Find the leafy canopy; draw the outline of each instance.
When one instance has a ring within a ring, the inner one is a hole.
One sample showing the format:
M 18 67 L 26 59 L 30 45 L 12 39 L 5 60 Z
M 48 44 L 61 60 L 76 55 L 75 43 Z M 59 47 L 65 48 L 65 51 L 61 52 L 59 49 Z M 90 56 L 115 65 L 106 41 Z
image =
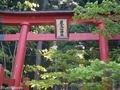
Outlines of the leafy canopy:
M 102 30 L 98 30 L 98 29 L 97 27 L 94 31 L 94 33 L 98 33 L 102 35 L 107 39 L 108 39 L 112 36 L 116 36 L 116 35 L 120 34 L 120 21 L 119 23 L 120 15 L 120 5 L 114 0 L 103 0 L 101 4 L 98 4 L 98 1 L 94 2 L 87 2 L 85 6 L 84 7 L 80 6 L 78 6 L 73 10 L 75 11 L 74 15 L 73 19 L 74 17 L 74 20 L 83 19 L 91 19 L 91 18 L 96 22 L 97 20 L 101 20 L 106 26 L 106 29 Z

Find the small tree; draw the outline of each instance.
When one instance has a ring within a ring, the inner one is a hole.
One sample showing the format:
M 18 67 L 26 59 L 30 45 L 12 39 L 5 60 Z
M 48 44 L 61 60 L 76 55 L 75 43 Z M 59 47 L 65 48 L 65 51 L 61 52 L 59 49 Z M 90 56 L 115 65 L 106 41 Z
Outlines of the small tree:
M 86 53 L 83 51 L 74 49 L 70 50 L 69 50 L 65 53 L 52 49 L 48 50 L 50 51 L 45 50 L 42 52 L 45 57 L 52 62 L 50 66 L 48 66 L 47 70 L 43 70 L 43 69 L 41 70 L 46 72 L 40 75 L 41 79 L 42 80 L 34 81 L 36 80 L 31 80 L 31 81 L 27 83 L 33 87 L 38 87 L 36 88 L 40 89 L 42 88 L 46 90 L 47 88 L 52 87 L 55 85 L 60 85 L 64 86 L 68 85 L 69 87 L 73 86 L 81 90 L 102 90 L 111 86 L 107 83 L 110 80 L 115 80 L 119 79 L 120 71 L 119 73 L 120 65 L 114 61 L 113 62 L 109 62 L 108 64 L 99 60 L 100 59 L 88 60 L 84 60 L 86 59 L 82 56 Z M 55 69 L 57 69 L 57 70 L 55 73 Z M 29 70 L 28 68 L 27 70 Z M 34 70 L 35 72 L 35 69 Z

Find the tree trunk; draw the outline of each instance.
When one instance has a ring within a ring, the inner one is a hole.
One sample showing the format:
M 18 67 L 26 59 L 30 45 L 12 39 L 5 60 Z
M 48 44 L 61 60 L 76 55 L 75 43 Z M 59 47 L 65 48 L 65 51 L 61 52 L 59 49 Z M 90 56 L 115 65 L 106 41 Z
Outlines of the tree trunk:
M 41 63 L 41 55 L 39 54 L 36 55 L 36 60 L 35 64 L 38 65 L 42 64 Z M 37 50 L 42 50 L 42 41 L 38 41 L 37 48 Z M 34 76 L 35 81 L 36 80 L 39 80 L 39 74 L 38 76 L 37 71 Z
M 42 55 L 38 54 L 36 56 L 36 65 L 40 65 L 41 63 L 41 56 Z M 42 12 L 43 11 L 47 8 L 46 7 L 48 0 L 43 0 Z M 38 41 L 37 48 L 37 50 L 42 50 L 42 41 Z M 38 76 L 37 71 L 34 75 L 34 79 L 37 80 L 39 80 L 39 74 Z M 34 90 L 37 90 L 35 87 Z M 39 35 L 41 33 L 40 31 Z M 42 32 L 44 32 L 43 30 Z M 40 72 L 39 71 L 39 73 L 40 73 Z
M 40 65 L 41 63 L 41 54 L 36 54 L 36 60 L 35 65 Z M 38 41 L 37 48 L 37 50 L 42 50 L 42 41 Z M 39 75 L 37 74 L 41 72 L 35 72 L 34 76 L 34 80 L 39 80 Z M 34 88 L 34 90 L 37 90 L 37 88 Z M 39 34 L 40 34 L 40 33 L 39 32 Z

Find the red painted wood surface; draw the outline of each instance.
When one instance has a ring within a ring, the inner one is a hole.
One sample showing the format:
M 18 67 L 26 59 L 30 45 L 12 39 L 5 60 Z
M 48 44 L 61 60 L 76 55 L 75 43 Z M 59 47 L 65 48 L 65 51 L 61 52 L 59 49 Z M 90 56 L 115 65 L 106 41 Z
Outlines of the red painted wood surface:
M 21 31 L 18 44 L 17 53 L 16 54 L 14 67 L 12 75 L 12 79 L 15 79 L 15 83 L 14 87 L 17 88 L 20 86 L 21 79 L 23 68 L 25 55 L 26 53 L 26 46 L 27 42 L 26 39 L 27 41 L 27 36 L 30 26 L 31 25 L 27 22 L 23 22 L 22 24 L 21 22 Z M 19 89 L 14 89 L 17 90 Z
M 30 79 L 26 77 L 27 78 L 23 78 L 22 84 L 23 82 L 23 90 L 29 90 L 29 86 L 25 84 L 27 83 L 26 82 L 30 80 Z
M 57 41 L 62 40 L 72 40 L 70 41 L 75 40 L 98 40 L 99 39 L 98 35 L 96 35 L 89 33 L 73 33 L 69 34 L 69 38 L 67 39 L 57 39 L 55 38 L 55 34 L 38 34 L 28 33 L 27 40 L 30 41 L 52 41 L 59 40 Z M 5 34 L 4 41 L 18 41 L 20 36 L 20 34 L 7 34 L 6 36 Z
M 2 90 L 2 87 L 4 75 L 4 68 L 1 64 L 0 67 L 0 90 Z
M 54 25 L 55 21 L 55 18 L 67 18 L 70 25 L 71 24 L 76 24 L 83 23 L 81 24 L 86 23 L 93 23 L 93 20 L 92 19 L 86 20 L 82 20 L 74 21 L 73 18 L 74 12 L 72 11 L 41 11 L 33 12 L 29 11 L 25 12 L 21 12 L 7 11 L 0 11 L 0 18 L 2 23 L 6 25 L 20 25 L 20 23 L 24 22 L 22 21 L 26 21 L 28 22 L 32 25 Z
M 105 39 L 102 35 L 99 35 L 99 43 L 100 55 L 100 59 L 105 62 L 107 62 L 107 61 L 109 57 L 109 56 L 108 53 L 109 55 L 108 45 L 108 41 L 106 40 Z M 102 23 L 98 23 L 98 27 L 100 31 L 101 30 L 105 29 L 105 25 L 101 22 Z
M 99 35 L 98 34 L 86 33 L 71 33 L 69 34 L 69 38 L 67 39 L 57 39 L 55 38 L 55 34 L 38 34 L 28 33 L 27 40 L 28 41 L 57 41 L 64 40 L 62 41 L 66 40 L 71 41 L 69 40 L 73 41 L 77 41 L 78 39 L 78 41 L 87 40 L 99 40 Z M 20 34 L 18 33 L 16 34 L 6 34 L 4 38 L 4 41 L 18 41 L 20 36 Z M 120 40 L 120 35 L 113 37 L 112 36 L 110 40 Z
M 3 82 L 5 84 L 9 85 L 10 86 L 14 86 L 14 84 L 15 80 L 10 78 L 4 77 Z

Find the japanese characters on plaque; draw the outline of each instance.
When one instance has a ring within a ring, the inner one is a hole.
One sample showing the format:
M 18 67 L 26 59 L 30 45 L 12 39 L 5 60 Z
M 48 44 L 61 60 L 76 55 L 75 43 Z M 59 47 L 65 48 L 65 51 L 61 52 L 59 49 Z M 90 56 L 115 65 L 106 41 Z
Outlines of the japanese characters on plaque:
M 67 19 L 56 19 L 55 28 L 56 26 L 56 38 L 68 38 L 68 24 Z

